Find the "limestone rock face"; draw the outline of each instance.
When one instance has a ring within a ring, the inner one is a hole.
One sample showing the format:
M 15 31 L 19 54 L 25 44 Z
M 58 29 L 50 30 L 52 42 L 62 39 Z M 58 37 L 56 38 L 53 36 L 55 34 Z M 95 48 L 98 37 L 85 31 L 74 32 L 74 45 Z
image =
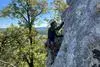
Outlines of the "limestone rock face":
M 99 4 L 100 0 L 67 0 L 67 1 L 70 6 L 67 10 L 65 10 L 64 14 L 63 12 L 62 18 L 64 18 L 64 23 L 65 21 L 64 28 L 64 38 L 59 52 L 56 58 L 54 64 L 50 67 L 97 67 L 95 66 L 99 67 L 100 62 L 99 60 L 100 56 L 97 54 L 99 54 L 100 48 L 100 12 L 97 12 L 96 7 L 96 6 L 98 2 Z M 92 52 L 95 50 L 97 50 L 97 52 L 95 53 Z M 95 56 L 98 55 L 98 57 L 97 59 Z

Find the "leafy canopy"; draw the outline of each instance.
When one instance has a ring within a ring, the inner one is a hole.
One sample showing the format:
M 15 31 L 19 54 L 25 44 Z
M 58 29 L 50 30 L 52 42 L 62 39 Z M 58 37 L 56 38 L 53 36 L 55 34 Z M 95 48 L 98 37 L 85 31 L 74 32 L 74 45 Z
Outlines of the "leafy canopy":
M 31 36 L 34 36 L 33 39 L 34 37 L 32 45 L 29 45 L 29 39 L 27 39 L 28 34 L 28 30 L 22 27 L 18 27 L 12 26 L 8 28 L 6 28 L 8 29 L 3 32 L 0 32 L 0 60 L 2 60 L 8 62 L 14 66 L 15 64 L 19 66 L 17 67 L 22 67 L 21 65 L 25 66 L 24 67 L 29 65 L 26 63 L 26 57 L 27 57 L 28 60 L 30 57 L 30 53 L 29 55 L 30 51 L 30 47 L 31 49 L 31 54 L 35 55 L 34 56 L 34 67 L 45 67 L 46 52 L 43 44 L 44 44 L 43 42 L 45 41 L 46 37 L 39 34 L 33 29 L 32 28 L 32 33 L 33 35 Z M 2 64 L 2 67 L 5 65 L 6 65 L 8 64 Z M 25 56 L 26 54 L 27 56 Z M 0 64 L 1 66 L 1 62 Z M 9 66 L 5 66 L 7 67 Z

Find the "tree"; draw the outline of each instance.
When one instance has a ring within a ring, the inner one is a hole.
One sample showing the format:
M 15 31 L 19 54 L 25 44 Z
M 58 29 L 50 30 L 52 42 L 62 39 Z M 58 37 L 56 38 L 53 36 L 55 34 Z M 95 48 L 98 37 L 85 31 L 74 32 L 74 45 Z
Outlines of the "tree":
M 62 17 L 64 17 L 64 23 L 65 21 L 64 28 L 64 39 L 59 52 L 54 63 L 51 67 L 93 67 L 97 65 L 98 65 L 98 59 L 96 59 L 93 55 L 92 49 L 93 50 L 95 49 L 100 50 L 100 22 L 99 23 L 100 19 L 100 11 L 99 13 L 98 9 L 100 10 L 97 6 L 98 2 L 100 5 L 100 1 L 98 0 L 66 0 L 69 6 L 69 8 L 63 13 Z M 97 63 L 93 62 L 96 60 L 97 60 Z
M 23 27 L 18 27 L 12 26 L 8 28 L 7 29 L 7 30 L 3 32 L 0 33 L 0 66 L 5 67 L 3 66 L 8 67 L 10 64 L 10 66 L 15 67 L 25 67 L 29 65 L 29 64 L 26 63 L 30 63 L 28 61 L 30 58 L 29 52 L 31 47 L 32 48 L 31 53 L 35 54 L 34 55 L 34 67 L 38 67 L 42 66 L 40 67 L 45 67 L 46 52 L 43 43 L 44 45 L 43 41 L 45 40 L 45 37 L 41 35 L 36 33 L 36 31 L 32 29 L 32 33 L 35 38 L 35 39 L 32 40 L 36 43 L 32 43 L 32 45 L 29 45 L 29 40 L 27 38 L 28 34 L 28 30 Z
M 11 3 L 5 8 L 1 11 L 1 17 L 4 17 L 9 16 L 10 17 L 19 19 L 19 23 L 22 27 L 23 26 L 28 29 L 28 36 L 27 36 L 30 42 L 29 42 L 32 47 L 32 45 L 34 43 L 36 42 L 33 42 L 33 41 L 32 32 L 32 28 L 35 20 L 37 16 L 38 16 L 46 10 L 45 6 L 47 5 L 46 1 L 44 0 L 39 1 L 41 0 L 12 0 L 12 3 Z M 26 59 L 26 61 L 29 65 L 29 67 L 34 67 L 33 63 L 34 63 L 33 59 L 34 61 L 33 57 L 34 59 L 33 55 L 35 54 L 31 53 L 32 49 L 30 46 L 29 50 L 30 49 L 29 53 L 30 51 L 29 55 L 30 57 L 31 58 L 27 59 L 27 55 L 24 55 Z

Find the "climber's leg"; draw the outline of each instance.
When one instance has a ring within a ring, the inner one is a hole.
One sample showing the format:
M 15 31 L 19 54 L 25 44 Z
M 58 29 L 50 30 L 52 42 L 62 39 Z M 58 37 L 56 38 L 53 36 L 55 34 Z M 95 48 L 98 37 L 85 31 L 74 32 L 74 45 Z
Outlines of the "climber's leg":
M 52 58 L 51 66 L 54 62 L 55 58 L 55 44 L 56 43 L 52 42 L 50 48 L 51 46 L 50 50 L 51 48 L 51 60 Z

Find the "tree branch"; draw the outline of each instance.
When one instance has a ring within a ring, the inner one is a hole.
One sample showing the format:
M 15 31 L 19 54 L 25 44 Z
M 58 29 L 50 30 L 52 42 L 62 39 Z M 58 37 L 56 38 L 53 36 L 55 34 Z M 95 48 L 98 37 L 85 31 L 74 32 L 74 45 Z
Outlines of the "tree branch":
M 30 14 L 29 13 L 30 9 L 31 9 L 29 4 L 27 0 L 26 2 L 27 6 L 26 10 L 27 14 L 28 22 L 30 22 Z
M 23 18 L 27 23 L 28 21 L 25 17 L 21 12 L 17 12 L 15 13 L 19 13 Z
M 31 23 L 33 23 L 36 17 L 40 15 L 43 11 L 43 8 L 39 13 L 34 16 L 35 17 L 31 19 Z
M 40 15 L 43 11 L 43 9 L 41 9 L 41 11 L 36 15 L 34 16 L 36 17 Z
M 26 6 L 23 5 L 21 1 L 20 6 L 22 6 L 23 9 L 24 7 L 25 12 L 27 10 Z
M 12 64 L 8 62 L 1 60 L 0 59 L 0 63 L 1 61 L 2 63 L 7 64 L 13 67 L 17 67 Z
M 30 63 L 27 57 L 26 56 L 25 54 L 24 57 L 24 58 L 27 63 L 30 64 Z

